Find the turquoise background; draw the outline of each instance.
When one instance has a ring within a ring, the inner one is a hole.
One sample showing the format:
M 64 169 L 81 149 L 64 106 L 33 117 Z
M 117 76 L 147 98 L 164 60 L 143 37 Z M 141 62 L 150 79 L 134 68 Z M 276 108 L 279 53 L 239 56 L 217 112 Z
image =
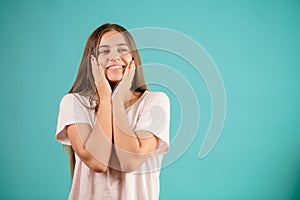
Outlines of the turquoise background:
M 60 98 L 69 90 L 75 78 L 86 40 L 94 29 L 105 22 L 119 23 L 128 29 L 152 26 L 173 29 L 190 36 L 205 48 L 218 67 L 224 82 L 227 98 L 227 113 L 225 125 L 219 141 L 208 157 L 198 160 L 198 153 L 210 120 L 210 98 L 203 80 L 200 76 L 196 76 L 181 59 L 165 52 L 141 52 L 144 63 L 151 62 L 166 64 L 181 72 L 193 86 L 198 98 L 201 111 L 201 119 L 196 137 L 189 149 L 175 162 L 161 171 L 161 199 L 300 199 L 300 135 L 299 126 L 300 96 L 299 92 L 300 64 L 300 2 L 295 0 L 243 1 L 200 0 L 196 1 L 77 1 L 16 1 L 0 0 L 1 42 L 1 118 L 1 180 L 0 199 L 66 199 L 70 188 L 69 172 L 67 157 L 61 145 L 54 139 Z M 180 119 L 179 101 L 172 95 L 171 138 L 174 138 Z M 152 89 L 160 89 L 154 85 Z

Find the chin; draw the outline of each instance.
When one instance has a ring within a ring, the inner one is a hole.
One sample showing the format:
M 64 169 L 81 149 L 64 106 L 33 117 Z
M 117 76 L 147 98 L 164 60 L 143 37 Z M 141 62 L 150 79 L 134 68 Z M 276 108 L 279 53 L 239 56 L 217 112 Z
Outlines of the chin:
M 110 83 L 116 83 L 120 81 L 122 79 L 118 80 L 109 80 Z
M 114 83 L 118 82 L 123 78 L 121 77 L 115 77 L 113 78 L 108 78 L 109 81 Z
M 106 75 L 107 80 L 111 82 L 117 82 L 121 80 L 122 80 L 123 76 L 123 73 L 111 73 L 107 72 Z

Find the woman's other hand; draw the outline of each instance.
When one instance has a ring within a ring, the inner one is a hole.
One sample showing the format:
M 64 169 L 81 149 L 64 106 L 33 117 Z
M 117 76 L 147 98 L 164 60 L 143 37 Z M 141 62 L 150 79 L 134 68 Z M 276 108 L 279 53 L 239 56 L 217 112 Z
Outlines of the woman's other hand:
M 133 59 L 126 67 L 122 79 L 117 86 L 112 95 L 112 101 L 115 102 L 117 101 L 118 102 L 128 103 L 132 95 L 132 93 L 130 89 L 132 85 L 133 77 L 134 79 L 135 69 L 135 64 Z
M 112 92 L 110 85 L 107 79 L 106 80 L 105 72 L 103 68 L 100 63 L 97 62 L 96 58 L 92 55 L 91 54 L 91 59 L 92 71 L 95 83 L 99 96 L 103 98 L 111 98 Z

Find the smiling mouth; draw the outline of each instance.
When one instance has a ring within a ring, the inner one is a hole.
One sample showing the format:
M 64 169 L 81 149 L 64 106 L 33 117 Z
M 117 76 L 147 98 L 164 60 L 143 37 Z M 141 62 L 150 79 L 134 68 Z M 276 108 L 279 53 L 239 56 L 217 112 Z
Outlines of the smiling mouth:
M 120 69 L 122 69 L 126 67 L 124 66 L 121 65 L 117 66 L 111 66 L 106 68 L 106 70 Z

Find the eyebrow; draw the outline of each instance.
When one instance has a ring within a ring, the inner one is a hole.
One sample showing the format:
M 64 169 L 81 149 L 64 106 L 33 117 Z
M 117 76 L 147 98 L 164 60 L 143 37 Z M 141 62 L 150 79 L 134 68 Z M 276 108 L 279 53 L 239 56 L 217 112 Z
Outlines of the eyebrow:
M 109 45 L 100 45 L 99 48 L 107 47 L 105 48 L 112 47 Z M 115 46 L 127 46 L 127 44 L 125 43 L 120 43 Z

